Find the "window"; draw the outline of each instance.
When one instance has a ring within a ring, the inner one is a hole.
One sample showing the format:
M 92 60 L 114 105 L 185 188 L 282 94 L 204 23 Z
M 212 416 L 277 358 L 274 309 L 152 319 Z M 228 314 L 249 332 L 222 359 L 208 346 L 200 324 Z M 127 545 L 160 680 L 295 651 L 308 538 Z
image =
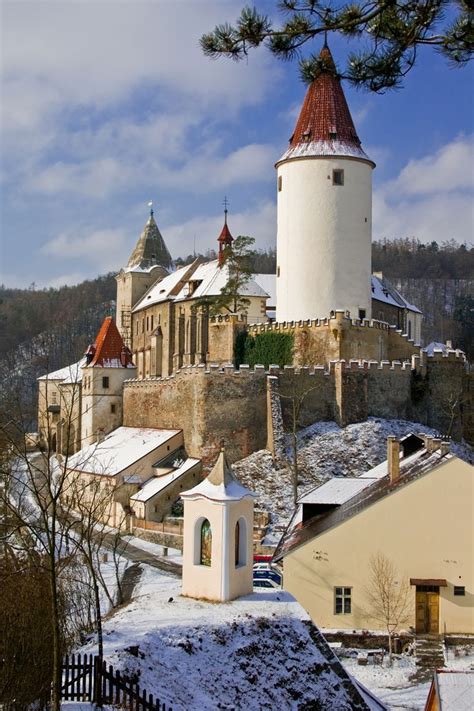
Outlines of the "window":
M 412 325 L 410 320 L 408 320 L 408 339 L 411 339 L 412 337 Z
M 280 266 L 278 266 L 277 269 L 277 277 L 280 277 Z
M 152 314 L 151 319 L 151 330 L 153 330 L 154 326 L 154 317 Z
M 351 614 L 351 587 L 334 587 L 335 595 L 335 614 Z
M 456 596 L 465 596 L 465 587 L 463 586 L 454 586 L 454 589 L 453 594 Z
M 200 557 L 199 561 L 201 565 L 211 566 L 212 550 L 212 533 L 210 523 L 208 519 L 204 519 L 201 526 L 200 535 Z
M 239 560 L 240 538 L 240 525 L 238 520 L 235 526 L 235 566 L 237 567 L 239 564 Z
M 51 394 L 51 404 L 57 404 L 57 394 L 54 390 Z
M 366 318 L 366 310 L 364 309 L 359 309 L 359 319 L 362 320 Z
M 111 414 L 115 414 L 116 410 L 116 406 L 115 404 L 111 404 L 110 409 Z
M 104 389 L 108 389 L 109 387 L 109 378 L 108 376 L 104 376 L 103 378 L 102 376 L 102 386 Z
M 282 189 L 282 176 L 279 176 L 278 179 L 278 191 L 281 191 Z
M 333 185 L 342 186 L 344 185 L 344 170 L 340 169 L 335 169 L 332 174 L 333 176 Z

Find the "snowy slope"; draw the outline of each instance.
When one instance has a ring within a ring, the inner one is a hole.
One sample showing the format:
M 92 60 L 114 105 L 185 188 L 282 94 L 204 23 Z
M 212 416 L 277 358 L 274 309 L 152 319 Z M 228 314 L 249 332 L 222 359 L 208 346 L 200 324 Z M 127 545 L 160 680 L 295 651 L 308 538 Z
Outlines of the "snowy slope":
M 299 498 L 307 491 L 335 476 L 356 477 L 364 473 L 386 459 L 387 436 L 393 435 L 399 438 L 411 432 L 440 436 L 437 431 L 420 424 L 402 420 L 389 420 L 370 418 L 368 420 L 341 428 L 334 422 L 320 422 L 302 430 L 299 435 L 298 461 L 300 476 L 298 491 Z M 270 511 L 273 516 L 265 543 L 276 543 L 294 511 L 291 473 L 285 468 L 274 468 L 270 453 L 263 449 L 234 464 L 233 469 L 240 481 L 258 494 L 256 505 Z M 453 443 L 451 448 L 456 455 L 474 464 L 474 452 L 470 446 Z M 288 449 L 287 454 L 292 455 Z
M 350 682 L 346 673 L 304 611 L 289 594 L 282 591 L 261 591 L 229 603 L 216 604 L 180 597 L 181 581 L 144 565 L 144 574 L 130 603 L 104 622 L 104 650 L 106 661 L 137 680 L 142 688 L 158 697 L 175 711 L 193 711 L 225 709 L 243 709 L 250 711 L 260 709 L 324 709 L 328 711 L 366 711 L 367 708 Z M 80 651 L 95 652 L 92 643 Z

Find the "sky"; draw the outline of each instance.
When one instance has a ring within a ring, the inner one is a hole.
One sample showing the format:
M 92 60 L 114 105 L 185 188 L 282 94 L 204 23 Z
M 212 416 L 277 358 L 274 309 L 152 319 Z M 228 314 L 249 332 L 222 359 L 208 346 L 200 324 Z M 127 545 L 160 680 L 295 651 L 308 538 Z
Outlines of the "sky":
M 230 231 L 255 237 L 258 249 L 276 245 L 276 172 L 273 165 L 285 150 L 305 94 L 296 63 L 281 63 L 263 48 L 251 53 L 246 61 L 210 60 L 199 49 L 199 37 L 218 23 L 235 20 L 245 0 L 1 0 L 1 125 L 0 282 L 10 287 L 59 287 L 120 269 L 126 263 L 148 217 L 148 202 L 152 199 L 158 224 L 173 258 L 214 248 L 223 222 L 223 198 L 228 196 Z M 453 240 L 473 243 L 472 68 L 454 70 L 435 52 L 425 49 L 401 90 L 378 96 L 343 86 L 364 149 L 378 165 L 374 172 L 373 239 L 416 237 L 424 242 Z M 346 40 L 329 38 L 335 61 L 343 64 L 347 49 Z M 277 3 L 263 0 L 258 5 L 271 14 Z

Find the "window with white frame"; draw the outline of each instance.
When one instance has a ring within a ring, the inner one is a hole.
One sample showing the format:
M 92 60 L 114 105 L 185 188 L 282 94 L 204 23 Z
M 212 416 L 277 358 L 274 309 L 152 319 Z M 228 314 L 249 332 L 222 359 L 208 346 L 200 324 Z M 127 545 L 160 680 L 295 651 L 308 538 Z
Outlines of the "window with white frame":
M 335 614 L 351 614 L 351 587 L 340 587 L 335 587 L 334 590 L 335 608 L 334 606 Z

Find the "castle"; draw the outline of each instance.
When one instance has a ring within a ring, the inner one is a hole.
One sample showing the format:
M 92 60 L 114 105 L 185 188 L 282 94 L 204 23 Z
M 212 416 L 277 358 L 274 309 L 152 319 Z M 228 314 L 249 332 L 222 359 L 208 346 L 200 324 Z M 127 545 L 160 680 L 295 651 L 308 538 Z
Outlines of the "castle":
M 120 426 L 182 428 L 188 453 L 203 460 L 205 468 L 213 466 L 224 437 L 229 457 L 233 461 L 265 446 L 274 450 L 278 416 L 288 422 L 286 408 L 277 404 L 278 395 L 305 381 L 311 381 L 311 393 L 305 401 L 302 422 L 333 418 L 342 425 L 372 416 L 410 418 L 474 442 L 472 406 L 472 382 L 463 353 L 456 351 L 426 353 L 420 349 L 422 314 L 408 302 L 379 274 L 371 276 L 372 172 L 375 166 L 362 147 L 327 46 L 320 52 L 327 69 L 309 86 L 289 147 L 276 164 L 278 210 L 277 275 L 254 275 L 241 290 L 249 305 L 244 309 L 211 317 L 196 306 L 200 299 L 217 297 L 230 276 L 225 256 L 233 242 L 225 211 L 224 225 L 218 238 L 219 258 L 206 263 L 199 259 L 176 270 L 152 211 L 127 265 L 117 274 L 117 325 L 109 318 L 81 362 L 40 379 L 39 427 L 41 439 L 60 451 L 73 451 Z M 293 340 L 293 367 L 265 371 L 264 367 L 234 369 L 234 350 L 237 337 L 243 330 L 257 337 L 263 333 L 291 333 Z M 64 433 L 65 413 L 75 412 L 75 427 Z

